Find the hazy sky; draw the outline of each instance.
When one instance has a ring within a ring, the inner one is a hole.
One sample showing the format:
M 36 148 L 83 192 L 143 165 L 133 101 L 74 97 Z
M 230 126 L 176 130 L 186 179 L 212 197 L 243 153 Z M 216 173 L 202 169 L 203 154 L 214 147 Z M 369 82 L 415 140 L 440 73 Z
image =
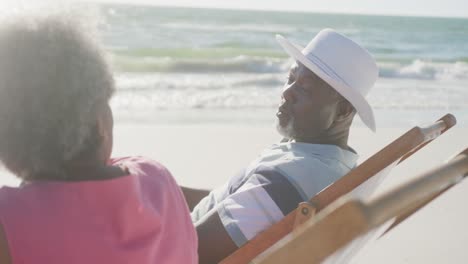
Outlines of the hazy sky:
M 137 3 L 155 5 L 184 6 L 195 7 L 208 7 L 246 9 L 275 10 L 293 10 L 323 12 L 355 13 L 399 15 L 447 16 L 468 17 L 468 0 L 72 0 L 76 1 L 108 2 L 123 3 Z
M 41 5 L 49 3 L 86 2 L 98 2 L 153 5 L 160 6 L 208 7 L 213 8 L 242 9 L 270 10 L 289 11 L 301 11 L 343 13 L 374 14 L 383 15 L 405 15 L 428 16 L 459 17 L 463 17 L 468 18 L 468 0 L 34 0 L 0 0 L 0 12 L 14 6 L 23 5 Z

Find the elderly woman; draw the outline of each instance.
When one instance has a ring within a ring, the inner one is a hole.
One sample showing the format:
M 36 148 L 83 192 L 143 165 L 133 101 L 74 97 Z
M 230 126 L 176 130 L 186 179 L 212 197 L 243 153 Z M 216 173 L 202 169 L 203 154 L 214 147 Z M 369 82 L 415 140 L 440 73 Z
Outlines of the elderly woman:
M 57 16 L 36 19 L 19 19 L 0 26 L 0 159 L 6 168 L 24 181 L 19 188 L 0 188 L 0 263 L 46 263 L 50 264 L 77 263 L 197 263 L 197 239 L 183 195 L 170 173 L 160 163 L 140 157 L 111 158 L 113 118 L 108 102 L 114 90 L 113 79 L 100 48 L 84 27 L 70 19 Z

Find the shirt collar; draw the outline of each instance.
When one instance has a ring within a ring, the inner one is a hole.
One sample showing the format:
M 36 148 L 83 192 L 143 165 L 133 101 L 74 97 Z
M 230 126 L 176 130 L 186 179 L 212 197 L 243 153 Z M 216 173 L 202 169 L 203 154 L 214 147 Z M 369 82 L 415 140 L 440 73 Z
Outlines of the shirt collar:
M 295 142 L 283 142 L 285 143 L 280 143 L 273 146 L 274 148 L 278 148 L 287 150 L 298 154 L 303 153 L 307 153 L 308 155 L 315 154 L 321 157 L 330 159 L 334 159 L 342 163 L 350 169 L 353 169 L 356 165 L 359 156 L 355 152 L 343 149 L 335 145 L 323 144 L 315 144 Z

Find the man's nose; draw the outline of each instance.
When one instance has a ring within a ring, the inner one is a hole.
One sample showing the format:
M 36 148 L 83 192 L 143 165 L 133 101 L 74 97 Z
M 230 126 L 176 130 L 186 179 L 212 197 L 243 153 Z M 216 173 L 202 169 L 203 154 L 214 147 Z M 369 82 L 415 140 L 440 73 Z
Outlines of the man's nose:
M 283 89 L 282 97 L 283 97 L 285 101 L 290 101 L 288 102 L 294 103 L 294 102 L 296 98 L 293 89 L 294 91 L 294 83 L 290 84 L 285 84 L 284 88 Z

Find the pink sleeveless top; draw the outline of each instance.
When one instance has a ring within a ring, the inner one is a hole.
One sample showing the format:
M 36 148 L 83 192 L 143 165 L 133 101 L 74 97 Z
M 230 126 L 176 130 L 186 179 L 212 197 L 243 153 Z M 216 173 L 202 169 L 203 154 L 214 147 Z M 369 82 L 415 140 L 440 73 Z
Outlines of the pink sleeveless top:
M 123 164 L 129 169 L 130 175 L 108 180 L 72 182 L 53 182 L 33 183 L 17 188 L 4 187 L 0 189 L 0 221 L 4 228 L 13 264 L 48 263 L 46 264 L 120 263 L 151 264 L 158 263 L 198 263 L 197 246 L 197 238 L 183 194 L 169 172 L 159 163 L 140 157 L 113 159 L 111 164 Z

